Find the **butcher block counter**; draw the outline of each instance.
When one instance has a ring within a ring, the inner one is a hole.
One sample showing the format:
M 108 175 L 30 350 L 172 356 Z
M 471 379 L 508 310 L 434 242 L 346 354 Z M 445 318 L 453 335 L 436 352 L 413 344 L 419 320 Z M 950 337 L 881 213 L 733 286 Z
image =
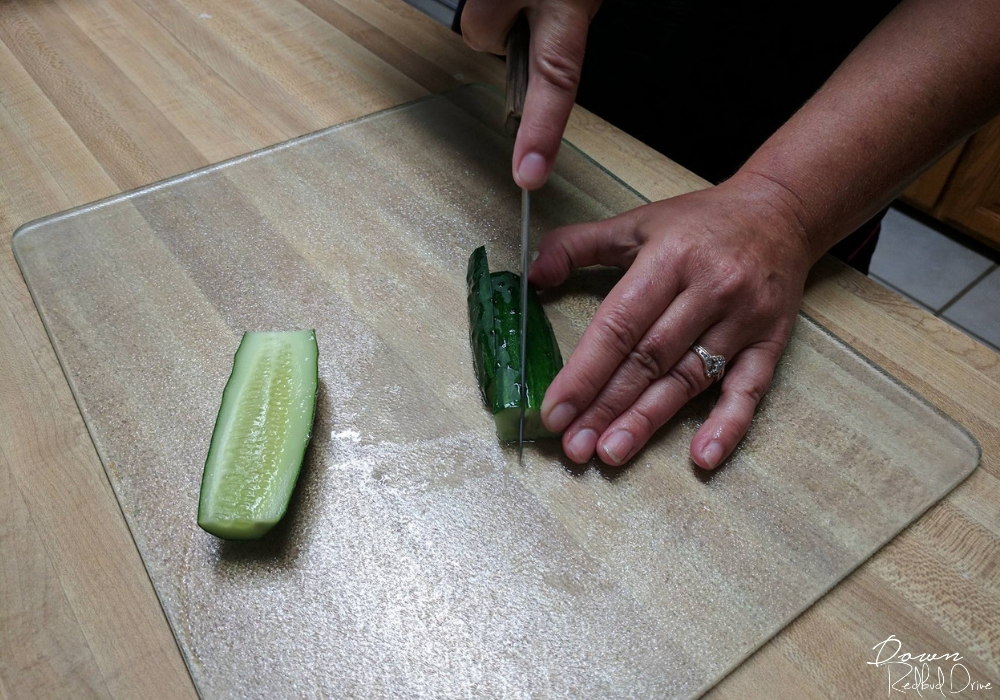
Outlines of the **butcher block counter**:
M 0 229 L 6 237 L 0 264 L 0 699 L 49 697 L 196 698 L 195 688 L 55 353 L 10 249 L 10 235 L 27 222 L 468 83 L 502 86 L 502 63 L 469 50 L 459 37 L 398 0 L 255 0 L 237 3 L 184 0 L 11 0 L 0 5 Z M 909 654 L 954 655 L 931 665 L 952 671 L 957 655 L 975 684 L 954 680 L 966 697 L 1000 696 L 1000 356 L 834 260 L 823 260 L 810 276 L 802 311 L 964 427 L 983 449 L 980 466 L 966 481 L 761 648 L 708 694 L 713 697 L 877 697 L 887 692 L 887 667 L 868 664 L 896 644 L 874 648 L 893 636 Z M 705 186 L 702 180 L 578 107 L 565 134 L 569 141 L 648 199 L 661 199 Z

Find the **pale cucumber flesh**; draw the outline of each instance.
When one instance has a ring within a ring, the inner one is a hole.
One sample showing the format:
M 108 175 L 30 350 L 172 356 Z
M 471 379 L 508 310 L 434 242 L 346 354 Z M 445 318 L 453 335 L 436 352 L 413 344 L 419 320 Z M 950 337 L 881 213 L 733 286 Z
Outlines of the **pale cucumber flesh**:
M 517 442 L 520 432 L 520 407 L 502 409 L 493 415 L 498 439 L 502 442 Z M 524 435 L 526 440 L 534 440 L 559 436 L 546 429 L 542 421 L 540 408 L 526 408 L 524 416 Z
M 233 370 L 224 392 L 204 470 L 199 507 L 198 525 L 212 534 L 224 539 L 256 539 L 264 535 L 284 516 L 296 482 L 312 428 L 318 382 L 318 354 L 314 330 L 285 332 L 249 332 L 244 335 L 234 359 Z

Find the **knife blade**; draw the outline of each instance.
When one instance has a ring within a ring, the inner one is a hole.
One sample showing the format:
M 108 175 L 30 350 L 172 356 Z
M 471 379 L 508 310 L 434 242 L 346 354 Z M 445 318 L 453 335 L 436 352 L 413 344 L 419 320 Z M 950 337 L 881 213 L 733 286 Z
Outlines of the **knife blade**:
M 518 458 L 519 465 L 522 461 L 524 436 L 524 422 L 527 399 L 526 376 L 527 354 L 528 269 L 530 264 L 530 192 L 522 187 L 521 208 L 521 271 L 520 328 L 521 332 L 520 357 L 520 404 Z
M 529 62 L 530 29 L 526 16 L 521 12 L 507 36 L 507 69 L 505 114 L 505 125 L 509 132 L 516 134 L 522 115 L 528 80 Z M 526 373 L 528 284 L 527 277 L 530 260 L 530 194 L 527 189 L 521 188 L 521 288 L 520 311 L 520 378 L 519 385 L 520 401 L 518 443 L 518 464 L 523 461 L 524 422 L 527 399 Z

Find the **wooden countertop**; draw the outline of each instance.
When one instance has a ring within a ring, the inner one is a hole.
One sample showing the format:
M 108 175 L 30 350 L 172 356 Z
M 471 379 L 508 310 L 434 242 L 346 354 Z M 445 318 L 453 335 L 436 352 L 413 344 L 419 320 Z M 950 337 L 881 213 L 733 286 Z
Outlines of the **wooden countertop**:
M 250 0 L 238 4 L 205 0 L 11 0 L 0 6 L 0 228 L 7 236 L 28 221 L 466 82 L 502 83 L 499 61 L 469 51 L 458 37 L 397 0 Z M 909 652 L 960 653 L 975 680 L 992 683 L 994 690 L 964 696 L 1000 697 L 1000 432 L 1000 356 L 834 261 L 823 261 L 811 275 L 804 310 L 965 426 L 983 445 L 982 465 L 971 478 L 776 637 L 711 692 L 718 697 L 873 697 L 886 692 L 886 671 L 866 665 L 874 645 L 894 634 Z M 71 393 L 7 244 L 0 250 L 0 699 L 47 697 L 193 697 L 197 696 Z M 566 137 L 649 198 L 663 198 L 704 185 L 697 178 L 581 109 L 575 110 Z

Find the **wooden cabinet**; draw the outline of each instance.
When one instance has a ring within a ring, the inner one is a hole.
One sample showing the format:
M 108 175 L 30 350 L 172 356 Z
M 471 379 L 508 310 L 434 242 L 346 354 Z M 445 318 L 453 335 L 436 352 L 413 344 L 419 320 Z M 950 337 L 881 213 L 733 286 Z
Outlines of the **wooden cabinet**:
M 926 172 L 900 196 L 902 200 L 925 211 L 932 216 L 993 247 L 1000 250 L 1000 119 L 996 119 L 985 126 L 960 146 L 948 154 Z

